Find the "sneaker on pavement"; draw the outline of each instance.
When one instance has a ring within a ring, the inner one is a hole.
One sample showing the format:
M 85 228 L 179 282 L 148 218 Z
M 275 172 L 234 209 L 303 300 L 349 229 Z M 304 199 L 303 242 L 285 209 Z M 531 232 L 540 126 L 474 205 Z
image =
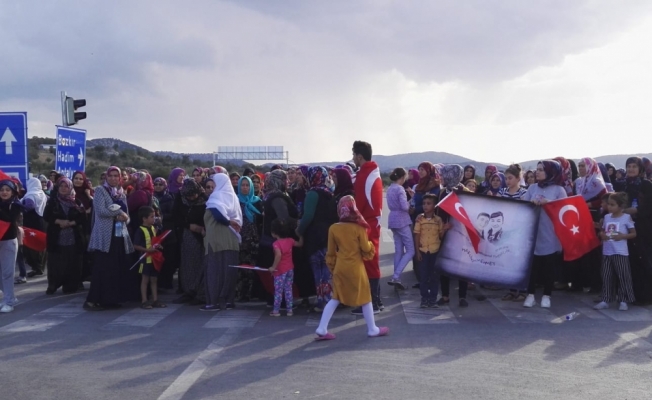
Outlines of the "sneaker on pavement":
M 463 298 L 459 300 L 459 306 L 462 307 L 468 307 L 468 305 L 469 305 L 467 300 Z
M 13 311 L 14 309 L 14 307 L 10 305 L 5 304 L 0 308 L 0 312 L 4 313 L 8 313 Z
M 360 307 L 358 307 L 351 310 L 351 314 L 354 315 L 363 315 L 362 308 Z
M 596 304 L 593 308 L 596 310 L 608 309 L 609 307 L 608 303 L 601 301 L 600 303 Z
M 523 304 L 524 307 L 530 308 L 537 304 L 536 303 L 536 302 L 533 294 L 528 294 Z
M 428 308 L 429 304 L 428 300 L 426 299 L 422 299 L 420 303 L 420 308 Z
M 387 283 L 394 287 L 395 289 L 400 290 L 405 290 L 407 289 L 405 285 L 399 280 L 392 279 L 392 280 Z
M 621 302 L 619 308 L 620 311 L 627 311 L 628 309 L 628 307 L 626 302 Z
M 439 307 L 439 306 L 436 299 L 429 299 L 428 302 L 428 307 L 431 308 L 438 309 Z
M 551 307 L 551 303 L 550 296 L 544 295 L 541 300 L 541 307 L 544 308 L 549 308 Z

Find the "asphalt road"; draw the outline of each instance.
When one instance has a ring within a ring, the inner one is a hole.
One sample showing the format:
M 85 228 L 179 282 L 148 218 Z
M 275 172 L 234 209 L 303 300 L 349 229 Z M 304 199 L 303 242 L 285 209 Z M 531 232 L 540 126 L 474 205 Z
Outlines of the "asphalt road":
M 419 310 L 419 295 L 415 288 L 398 295 L 385 283 L 392 270 L 393 243 L 390 234 L 384 231 L 381 246 L 383 300 L 387 308 L 376 317 L 379 325 L 391 327 L 390 336 L 368 339 L 363 318 L 351 316 L 347 309 L 336 313 L 330 326 L 337 339 L 329 342 L 313 342 L 318 315 L 300 311 L 292 317 L 272 318 L 262 303 L 238 304 L 235 310 L 212 313 L 199 312 L 196 306 L 172 305 L 166 309 L 145 311 L 132 304 L 121 309 L 94 313 L 81 309 L 86 294 L 46 296 L 44 277 L 17 287 L 20 303 L 12 314 L 0 315 L 0 399 L 350 399 L 610 399 L 652 399 L 652 308 L 631 307 L 626 313 L 613 309 L 592 311 L 594 295 L 554 292 L 551 309 L 524 309 L 521 304 L 500 301 L 504 291 L 470 291 L 470 307 L 460 310 L 454 289 L 450 308 Z M 415 282 L 410 266 L 402 277 L 405 282 Z M 581 315 L 570 322 L 562 318 L 572 311 Z M 483 293 L 489 299 L 479 302 L 474 296 Z M 172 300 L 173 294 L 162 295 L 163 300 Z

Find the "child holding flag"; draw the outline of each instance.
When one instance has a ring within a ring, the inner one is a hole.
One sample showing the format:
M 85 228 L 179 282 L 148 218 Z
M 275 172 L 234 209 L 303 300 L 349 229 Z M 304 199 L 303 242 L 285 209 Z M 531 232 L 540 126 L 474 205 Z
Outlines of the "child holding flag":
M 163 303 L 157 299 L 157 282 L 158 272 L 155 268 L 151 254 L 162 250 L 161 245 L 152 245 L 152 241 L 157 234 L 154 227 L 155 219 L 155 213 L 153 208 L 148 206 L 142 206 L 138 211 L 138 216 L 141 221 L 141 225 L 135 233 L 133 244 L 135 250 L 145 254 L 146 256 L 142 258 L 139 264 L 139 271 L 142 275 L 141 284 L 141 300 L 142 298 L 141 308 L 145 309 L 160 308 L 168 307 Z M 150 288 L 152 296 L 152 302 L 148 302 L 148 298 L 147 294 L 148 284 Z

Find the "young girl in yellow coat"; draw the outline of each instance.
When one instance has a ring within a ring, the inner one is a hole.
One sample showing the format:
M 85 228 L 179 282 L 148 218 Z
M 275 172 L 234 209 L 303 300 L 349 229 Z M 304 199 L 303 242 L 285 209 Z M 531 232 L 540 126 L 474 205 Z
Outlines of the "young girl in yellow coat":
M 369 337 L 386 336 L 389 332 L 389 328 L 376 326 L 372 307 L 369 283 L 363 261 L 373 258 L 375 250 L 367 235 L 368 225 L 359 212 L 352 196 L 344 196 L 339 202 L 337 208 L 340 222 L 330 226 L 328 237 L 328 248 L 326 256 L 326 263 L 333 276 L 333 296 L 324 308 L 319 326 L 316 331 L 317 336 L 315 340 L 330 340 L 335 339 L 335 335 L 328 332 L 328 324 L 334 312 L 340 303 L 355 307 L 361 306 L 366 323 Z

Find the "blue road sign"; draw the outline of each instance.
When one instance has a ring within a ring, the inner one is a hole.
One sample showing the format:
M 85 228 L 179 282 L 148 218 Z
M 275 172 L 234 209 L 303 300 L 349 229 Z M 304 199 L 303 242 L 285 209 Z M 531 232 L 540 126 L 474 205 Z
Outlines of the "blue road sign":
M 27 146 L 27 112 L 0 112 L 0 170 L 17 177 L 25 184 L 28 177 Z
M 55 170 L 60 173 L 71 179 L 75 171 L 85 171 L 86 145 L 86 130 L 76 129 L 67 127 L 57 126 L 56 139 L 56 149 Z

